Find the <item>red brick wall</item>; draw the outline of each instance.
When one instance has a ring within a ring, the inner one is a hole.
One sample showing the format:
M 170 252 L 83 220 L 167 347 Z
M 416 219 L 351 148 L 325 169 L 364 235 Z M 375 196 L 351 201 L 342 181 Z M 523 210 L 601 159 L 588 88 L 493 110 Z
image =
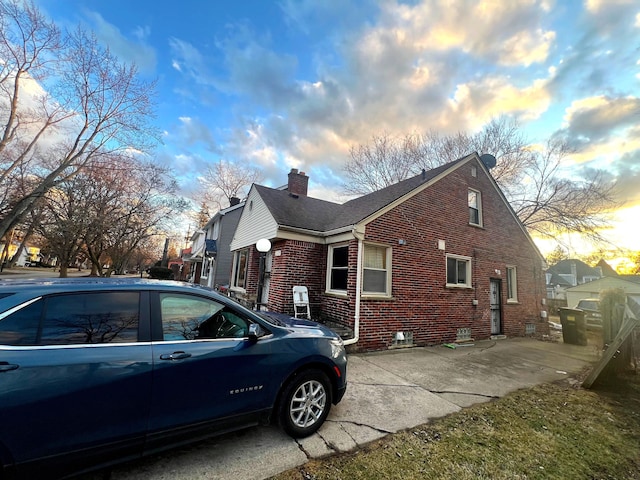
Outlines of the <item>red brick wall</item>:
M 275 242 L 272 246 L 272 263 L 269 290 L 269 310 L 276 311 L 293 315 L 293 300 L 292 287 L 298 285 L 307 286 L 309 293 L 309 297 L 312 315 L 317 318 L 320 314 L 320 306 L 325 284 L 326 247 L 320 244 L 291 240 Z
M 491 278 L 502 279 L 502 333 L 512 337 L 525 335 L 525 323 L 535 323 L 537 334 L 548 333 L 548 324 L 540 318 L 545 290 L 541 261 L 489 180 L 478 166 L 478 178 L 471 177 L 471 166 L 467 164 L 433 185 L 367 225 L 365 240 L 390 245 L 393 250 L 392 300 L 362 300 L 361 307 L 359 348 L 365 350 L 386 348 L 391 345 L 395 331 L 409 331 L 413 333 L 414 342 L 420 346 L 455 341 L 458 328 L 470 328 L 474 339 L 488 338 L 491 334 L 490 319 L 489 282 Z M 472 289 L 446 288 L 446 253 L 472 257 Z M 467 199 L 468 187 L 481 191 L 483 228 L 470 226 Z M 506 304 L 506 265 L 517 266 L 518 304 Z M 438 240 L 445 240 L 445 251 L 438 249 Z M 477 307 L 471 304 L 475 298 L 478 302 Z

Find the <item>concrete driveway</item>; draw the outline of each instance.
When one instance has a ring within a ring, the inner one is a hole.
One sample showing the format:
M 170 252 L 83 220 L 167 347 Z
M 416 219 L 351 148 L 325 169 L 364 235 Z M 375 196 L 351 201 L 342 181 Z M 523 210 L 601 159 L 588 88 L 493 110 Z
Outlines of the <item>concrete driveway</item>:
M 295 441 L 274 427 L 259 427 L 228 435 L 115 468 L 112 473 L 112 480 L 172 479 L 245 479 L 260 480 L 303 464 L 310 459 L 336 452 L 349 451 L 388 434 L 419 425 L 477 403 L 500 397 L 515 390 L 565 378 L 596 362 L 601 357 L 597 346 L 581 346 L 518 338 L 477 342 L 473 345 L 451 349 L 444 346 L 406 349 L 377 353 L 350 355 L 348 370 L 349 385 L 343 401 L 332 409 L 330 416 L 319 432 L 306 439 Z

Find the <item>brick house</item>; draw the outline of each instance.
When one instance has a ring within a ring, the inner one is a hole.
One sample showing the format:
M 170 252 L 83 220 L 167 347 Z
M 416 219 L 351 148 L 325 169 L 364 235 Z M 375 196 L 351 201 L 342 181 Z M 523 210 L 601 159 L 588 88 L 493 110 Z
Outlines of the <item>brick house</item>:
M 290 172 L 288 185 L 279 189 L 256 185 L 252 186 L 230 247 L 234 255 L 230 287 L 233 293 L 249 302 L 267 305 L 269 310 L 293 314 L 292 286 L 307 285 L 314 319 L 347 327 L 353 331 L 353 337 L 347 342 L 359 350 L 376 350 L 408 345 L 429 345 L 502 335 L 511 336 L 548 334 L 545 305 L 544 259 L 477 154 L 473 154 L 367 195 L 339 204 L 306 196 L 308 177 L 294 169 Z M 266 257 L 266 272 L 262 297 L 258 303 L 259 257 L 255 244 L 261 238 L 271 240 L 271 248 Z

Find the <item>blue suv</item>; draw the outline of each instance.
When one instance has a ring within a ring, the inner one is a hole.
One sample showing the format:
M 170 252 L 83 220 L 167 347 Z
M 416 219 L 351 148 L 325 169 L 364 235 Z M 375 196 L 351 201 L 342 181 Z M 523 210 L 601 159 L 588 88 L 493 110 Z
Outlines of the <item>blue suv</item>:
M 312 435 L 325 421 L 332 404 L 339 403 L 345 392 L 347 359 L 342 340 L 334 332 L 315 322 L 247 310 L 232 300 L 203 287 L 169 281 L 87 278 L 0 281 L 0 478 L 52 478 L 99 468 L 221 433 L 277 419 L 284 430 L 294 438 Z

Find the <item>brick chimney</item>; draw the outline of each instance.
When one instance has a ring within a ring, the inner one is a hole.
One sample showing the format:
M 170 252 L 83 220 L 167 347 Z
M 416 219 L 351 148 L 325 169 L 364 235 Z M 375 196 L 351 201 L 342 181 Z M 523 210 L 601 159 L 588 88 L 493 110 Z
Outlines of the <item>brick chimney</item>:
M 303 172 L 298 172 L 298 169 L 292 168 L 288 176 L 288 187 L 287 189 L 290 193 L 298 195 L 307 195 L 308 187 L 308 183 L 309 177 Z

